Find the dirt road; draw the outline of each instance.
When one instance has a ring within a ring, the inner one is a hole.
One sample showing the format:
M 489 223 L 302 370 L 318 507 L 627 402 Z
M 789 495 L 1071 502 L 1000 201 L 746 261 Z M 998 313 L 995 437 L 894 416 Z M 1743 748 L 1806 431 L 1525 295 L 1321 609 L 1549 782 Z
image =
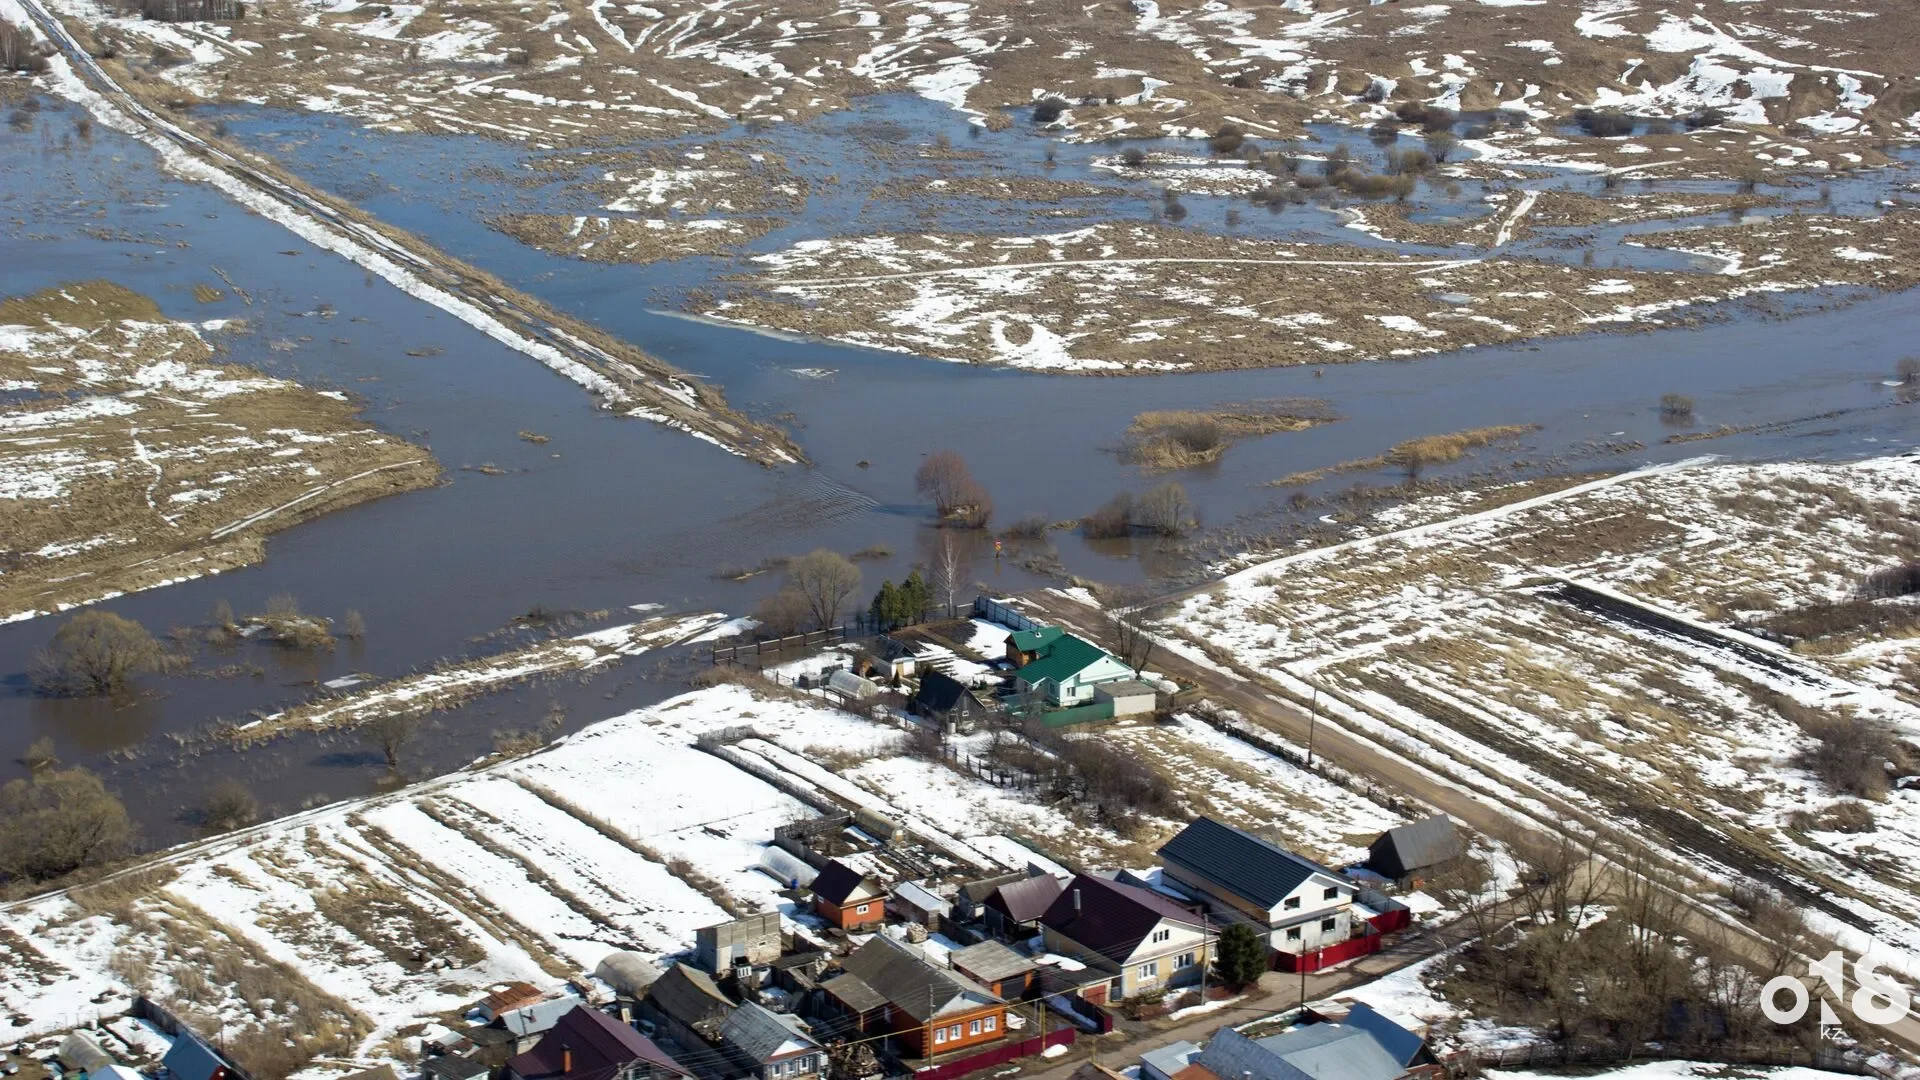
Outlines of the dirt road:
M 1236 710 L 1254 724 L 1272 729 L 1350 773 L 1371 778 L 1451 816 L 1473 830 L 1495 837 L 1512 836 L 1516 830 L 1540 831 L 1557 823 L 1539 820 L 1529 810 L 1486 793 L 1472 791 L 1422 765 L 1313 716 L 1309 709 L 1275 691 L 1254 671 L 1196 663 L 1164 648 L 1155 651 L 1151 665 L 1186 686 L 1196 687 L 1209 701 Z M 1024 597 L 1039 614 L 1096 641 L 1103 637 L 1100 612 L 1057 591 L 1039 591 Z M 1744 943 L 1748 955 L 1758 957 L 1768 951 L 1769 943 L 1726 915 L 1701 903 L 1697 895 L 1682 894 L 1697 927 L 1725 932 L 1735 944 Z M 1909 1054 L 1920 1052 L 1920 1020 L 1911 1011 L 1902 1021 L 1872 1030 Z M 1578 808 L 1531 788 L 1526 795 L 1564 814 L 1566 820 L 1599 825 Z M 1866 1034 L 1843 1000 L 1808 980 L 1810 991 L 1831 1001 L 1852 1035 Z M 1646 849 L 1636 838 L 1604 834 L 1621 850 Z M 1668 860 L 1668 868 L 1688 881 L 1687 868 Z M 1859 985 L 1849 977 L 1846 988 L 1849 997 Z M 1205 586 L 1173 595 L 1181 597 L 1205 590 Z M 1666 855 L 1655 847 L 1649 853 L 1665 859 Z

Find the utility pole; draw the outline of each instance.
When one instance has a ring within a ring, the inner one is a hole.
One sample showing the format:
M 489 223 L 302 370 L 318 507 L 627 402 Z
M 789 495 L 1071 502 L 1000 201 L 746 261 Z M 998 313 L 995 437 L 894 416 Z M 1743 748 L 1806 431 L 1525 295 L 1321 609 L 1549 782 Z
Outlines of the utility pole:
M 1310 707 L 1310 719 L 1308 749 L 1308 766 L 1312 766 L 1314 762 L 1314 739 L 1317 726 L 1317 709 L 1318 687 L 1316 683 L 1313 687 L 1312 703 Z

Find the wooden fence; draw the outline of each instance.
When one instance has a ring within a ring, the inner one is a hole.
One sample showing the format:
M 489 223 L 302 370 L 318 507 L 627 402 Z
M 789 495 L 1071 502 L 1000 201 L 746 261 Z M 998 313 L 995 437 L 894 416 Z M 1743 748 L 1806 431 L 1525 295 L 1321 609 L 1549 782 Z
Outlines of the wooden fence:
M 228 1056 L 223 1047 L 214 1047 L 213 1042 L 189 1026 L 169 1009 L 145 996 L 139 996 L 134 999 L 129 1015 L 148 1022 L 174 1039 L 189 1038 L 208 1046 L 227 1066 L 228 1075 L 234 1080 L 254 1080 L 252 1074 Z
M 780 654 L 791 649 L 804 649 L 843 643 L 854 635 L 846 623 L 826 629 L 758 641 L 752 643 L 711 649 L 711 662 L 715 664 L 751 659 L 759 664 L 767 654 Z
M 949 1080 L 1024 1057 L 1034 1056 L 1051 1047 L 1072 1045 L 1078 1035 L 1075 1028 L 1069 1026 L 1017 1042 L 1008 1042 L 979 1054 L 918 1070 L 911 1074 L 914 1080 Z
M 1760 1047 L 1710 1046 L 1681 1047 L 1645 1046 L 1633 1052 L 1633 1060 L 1677 1060 L 1743 1066 L 1805 1067 L 1842 1075 L 1893 1078 L 1896 1073 L 1875 1066 L 1840 1048 L 1811 1050 L 1795 1043 L 1779 1043 Z M 1519 1046 L 1474 1047 L 1448 1055 L 1443 1062 L 1450 1076 L 1470 1076 L 1487 1067 L 1537 1067 L 1541 1066 L 1623 1064 L 1629 1060 L 1621 1045 L 1602 1042 L 1570 1041 Z

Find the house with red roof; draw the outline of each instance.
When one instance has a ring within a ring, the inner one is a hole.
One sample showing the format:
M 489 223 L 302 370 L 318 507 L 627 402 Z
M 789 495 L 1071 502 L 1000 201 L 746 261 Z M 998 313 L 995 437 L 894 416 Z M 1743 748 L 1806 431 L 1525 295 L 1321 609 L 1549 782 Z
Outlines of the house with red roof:
M 1081 996 L 1100 1004 L 1200 982 L 1218 938 L 1204 917 L 1151 889 L 1082 874 L 1075 877 L 1050 904 L 1040 921 L 1046 948 L 1084 963 L 1090 972 L 1105 976 L 1105 982 L 1082 986 Z

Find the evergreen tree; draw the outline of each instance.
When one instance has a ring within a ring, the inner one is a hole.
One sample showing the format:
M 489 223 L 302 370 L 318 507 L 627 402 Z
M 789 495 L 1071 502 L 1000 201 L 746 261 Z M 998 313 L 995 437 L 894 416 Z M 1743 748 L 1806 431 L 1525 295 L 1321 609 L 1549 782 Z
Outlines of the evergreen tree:
M 876 627 L 883 630 L 891 628 L 897 624 L 897 613 L 900 606 L 899 599 L 899 591 L 890 580 L 885 580 L 872 601 L 871 612 Z
M 903 622 L 913 622 L 921 618 L 932 605 L 932 591 L 916 568 L 906 580 L 901 589 L 901 613 Z
M 1227 986 L 1237 989 L 1255 983 L 1268 968 L 1268 963 L 1265 945 L 1252 927 L 1243 923 L 1235 923 L 1225 927 L 1219 936 L 1215 966 L 1216 977 Z

